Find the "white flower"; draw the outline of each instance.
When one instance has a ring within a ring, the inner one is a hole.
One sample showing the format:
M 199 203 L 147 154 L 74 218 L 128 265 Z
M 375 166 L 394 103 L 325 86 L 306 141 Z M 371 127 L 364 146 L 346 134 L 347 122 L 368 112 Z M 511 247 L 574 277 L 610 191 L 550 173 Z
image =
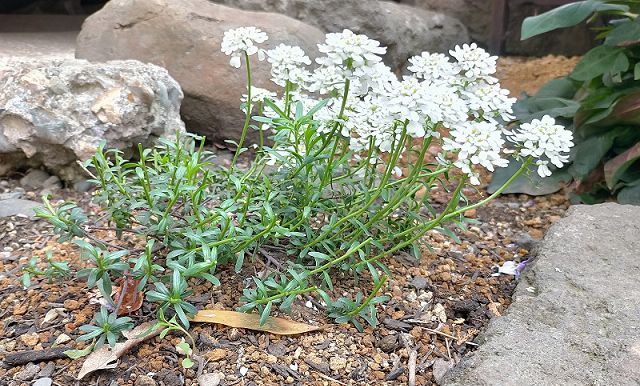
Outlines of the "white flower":
M 420 82 L 416 77 L 406 77 L 403 81 L 395 83 L 391 92 L 387 107 L 398 121 L 404 122 L 407 121 L 407 134 L 415 138 L 424 137 L 426 133 L 425 126 L 424 128 L 426 118 L 420 108 L 419 102 L 424 91 Z
M 443 84 L 430 84 L 426 82 L 422 82 L 422 91 L 419 97 L 419 107 L 423 114 L 433 123 L 441 123 L 450 128 L 463 124 L 469 119 L 469 108 L 463 99 L 456 93 L 451 90 L 451 87 Z
M 341 70 L 336 66 L 321 66 L 316 68 L 310 76 L 310 80 L 306 87 L 310 92 L 317 92 L 321 94 L 336 94 L 342 91 L 344 87 L 345 79 Z
M 537 171 L 539 175 L 543 178 L 547 177 L 552 175 L 552 173 L 548 166 L 549 162 L 550 161 L 542 160 L 536 160 L 536 165 L 538 166 Z
M 356 68 L 353 73 L 355 80 L 351 84 L 350 94 L 362 96 L 370 92 L 376 94 L 386 94 L 393 82 L 397 82 L 397 78 L 388 66 L 381 62 L 379 62 L 367 67 Z
M 465 44 L 461 47 L 457 45 L 454 50 L 449 51 L 450 55 L 456 59 L 462 73 L 467 79 L 474 80 L 479 78 L 487 80 L 491 83 L 495 82 L 495 78 L 491 77 L 496 71 L 497 56 L 492 56 L 473 42 L 471 45 Z
M 265 99 L 271 99 L 271 100 L 275 99 L 277 95 L 276 93 L 266 89 L 252 86 L 251 89 L 251 101 L 252 109 L 255 104 L 259 103 L 263 103 Z M 241 98 L 241 102 L 246 103 L 248 99 L 248 94 L 243 94 Z
M 232 29 L 225 31 L 221 45 L 221 51 L 227 55 L 231 56 L 230 63 L 233 67 L 240 68 L 241 66 L 241 57 L 243 54 L 252 55 L 258 53 L 259 61 L 264 59 L 264 51 L 260 49 L 255 45 L 265 42 L 268 38 L 267 34 L 255 27 L 239 27 L 241 28 Z
M 287 81 L 296 84 L 302 84 L 310 79 L 310 73 L 301 66 L 311 64 L 311 60 L 300 47 L 281 44 L 271 50 L 267 51 L 268 61 L 272 66 L 271 73 L 273 82 L 284 87 Z
M 492 120 L 499 118 L 507 122 L 514 119 L 512 107 L 517 99 L 509 97 L 509 91 L 501 88 L 499 84 L 489 84 L 483 82 L 471 85 L 468 89 L 462 91 L 462 95 L 471 110 L 476 118 L 483 118 L 491 121 Z
M 318 44 L 318 48 L 320 52 L 326 54 L 326 57 L 317 58 L 316 63 L 327 66 L 339 66 L 346 70 L 352 70 L 358 68 L 367 67 L 381 61 L 381 55 L 386 53 L 386 47 L 380 47 L 380 43 L 376 40 L 370 39 L 365 35 L 355 33 L 347 29 L 340 33 L 328 33 L 324 44 Z
M 539 120 L 535 119 L 529 123 L 522 123 L 519 131 L 506 132 L 508 140 L 516 144 L 519 148 L 519 155 L 524 156 L 532 156 L 536 161 L 538 168 L 538 173 L 542 178 L 551 175 L 551 172 L 547 166 L 549 162 L 560 168 L 567 162 L 569 157 L 568 153 L 573 145 L 573 134 L 561 125 L 556 124 L 554 118 L 546 115 Z
M 485 121 L 476 122 L 471 121 L 450 131 L 451 138 L 444 138 L 443 150 L 452 151 L 457 152 L 457 159 L 454 163 L 461 171 L 469 176 L 472 184 L 477 185 L 480 183 L 478 173 L 473 170 L 473 165 L 480 165 L 490 171 L 494 171 L 496 167 L 507 167 L 508 161 L 500 156 L 505 141 L 502 137 L 502 131 L 500 127 L 495 124 Z
M 430 80 L 447 79 L 457 74 L 459 70 L 455 64 L 450 62 L 448 57 L 443 54 L 436 53 L 432 54 L 428 52 L 424 52 L 419 55 L 409 58 L 408 60 L 410 64 L 407 69 L 415 74 L 419 78 Z

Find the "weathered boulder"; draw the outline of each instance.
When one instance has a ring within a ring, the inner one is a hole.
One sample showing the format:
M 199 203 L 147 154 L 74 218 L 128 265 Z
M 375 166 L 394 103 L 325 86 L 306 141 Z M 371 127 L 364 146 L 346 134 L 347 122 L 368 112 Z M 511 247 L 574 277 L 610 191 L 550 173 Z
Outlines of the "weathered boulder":
M 5 200 L 0 200 L 0 218 L 15 216 L 21 216 L 25 217 L 34 218 L 35 214 L 34 209 L 40 207 L 42 207 L 42 203 L 37 202 L 29 200 L 21 199 L 7 199 Z
M 466 27 L 458 20 L 445 14 L 391 2 L 374 0 L 278 0 L 212 0 L 242 9 L 246 9 L 281 13 L 318 27 L 326 32 L 336 32 L 347 28 L 380 41 L 388 50 L 385 61 L 388 65 L 397 70 L 401 70 L 409 57 L 425 51 L 438 52 L 446 52 L 457 44 L 469 42 L 469 38 Z
M 527 269 L 516 288 L 514 299 L 505 316 L 493 319 L 484 333 L 475 341 L 481 345 L 474 353 L 464 358 L 461 363 L 447 374 L 442 384 L 450 386 L 484 385 L 640 385 L 640 260 L 638 256 L 640 245 L 640 206 L 607 204 L 588 206 L 581 205 L 570 208 L 567 215 L 552 227 L 538 247 L 538 255 L 532 266 Z
M 531 4 L 520 4 L 516 6 L 511 6 L 510 10 L 505 42 L 505 52 L 512 54 L 542 56 L 549 54 L 578 55 L 583 54 L 591 47 L 594 34 L 587 25 L 582 25 L 550 33 L 523 41 L 520 40 L 520 28 L 525 17 L 542 13 L 554 7 L 550 6 L 535 6 Z M 400 2 L 435 12 L 439 12 L 456 18 L 467 26 L 472 39 L 484 45 L 488 45 L 491 34 L 492 18 L 492 9 L 491 2 L 484 0 L 403 0 Z
M 240 109 L 240 98 L 246 91 L 246 73 L 244 68 L 239 70 L 229 66 L 229 58 L 220 49 L 224 31 L 243 26 L 255 26 L 268 33 L 269 39 L 263 46 L 269 49 L 280 43 L 299 45 L 312 57 L 317 48 L 316 44 L 324 39 L 323 33 L 318 29 L 283 15 L 243 11 L 202 0 L 112 0 L 85 21 L 77 42 L 76 56 L 94 61 L 131 58 L 164 66 L 180 84 L 185 94 L 181 112 L 188 129 L 218 141 L 231 138 L 237 140 L 243 125 L 244 116 Z M 273 89 L 269 74 L 270 68 L 267 62 L 259 63 L 254 55 L 253 76 L 256 85 Z
M 84 60 L 68 59 L 0 59 L 0 175 L 14 168 L 30 166 L 44 166 L 62 178 L 68 180 L 76 179 L 78 169 L 75 160 L 85 160 L 93 155 L 101 141 L 105 140 L 109 148 L 130 149 L 139 143 L 150 144 L 158 137 L 172 137 L 177 130 L 185 130 L 178 114 L 183 95 L 177 82 L 161 67 L 132 60 L 93 64 Z

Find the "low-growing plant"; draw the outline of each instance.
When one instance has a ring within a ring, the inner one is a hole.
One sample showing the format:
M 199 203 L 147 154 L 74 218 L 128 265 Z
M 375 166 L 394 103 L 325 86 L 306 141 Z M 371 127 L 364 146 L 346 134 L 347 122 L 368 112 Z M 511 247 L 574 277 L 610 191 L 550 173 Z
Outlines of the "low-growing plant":
M 359 329 L 377 324 L 376 306 L 388 298 L 380 293 L 391 274 L 382 259 L 395 253 L 411 253 L 418 257 L 424 244 L 422 236 L 433 229 L 452 236 L 449 224 L 465 227 L 465 211 L 480 207 L 494 198 L 530 164 L 536 164 L 541 175 L 548 175 L 547 162 L 563 163 L 571 145 L 571 134 L 548 118 L 509 132 L 501 123 L 511 118 L 513 101 L 494 78 L 496 59 L 473 44 L 454 48 L 450 57 L 426 52 L 409 60 L 411 74 L 399 80 L 381 60 L 386 49 L 376 41 L 349 31 L 328 34 L 315 69 L 302 49 L 282 44 L 265 52 L 261 47 L 267 35 L 252 26 L 226 31 L 221 47 L 235 67 L 245 66 L 248 84 L 241 108 L 247 115 L 230 167 L 215 166 L 202 138 L 178 132 L 175 139 L 161 139 L 156 148 L 138 149 L 138 160 L 126 160 L 120 151 L 101 148 L 84 164 L 98 188 L 95 197 L 105 211 L 87 219 L 76 205 L 64 202 L 56 208 L 47 203 L 37 216 L 50 220 L 63 240 L 78 239 L 89 265 L 87 278 L 109 296 L 113 277 L 134 278 L 148 301 L 155 302 L 164 331 L 186 331 L 196 308 L 185 299 L 195 284 L 207 281 L 215 285 L 225 285 L 218 273 L 221 266 L 233 266 L 236 272 L 260 259 L 270 268 L 259 272 L 242 294 L 240 311 L 257 311 L 263 324 L 276 307 L 287 312 L 302 295 L 315 297 L 337 323 L 351 322 Z M 480 168 L 506 167 L 505 152 L 514 153 L 524 164 L 495 194 L 472 203 L 464 190 L 480 183 Z M 251 57 L 267 58 L 275 84 L 281 87 L 280 94 L 252 86 Z M 245 140 L 249 130 L 258 130 L 261 140 L 255 147 L 255 159 L 245 168 L 238 166 L 239 155 L 247 150 Z M 433 189 L 449 192 L 450 200 L 442 206 L 431 201 Z M 110 229 L 122 240 L 115 245 L 102 241 L 96 234 Z M 334 284 L 347 282 L 356 289 L 349 294 L 335 295 Z M 127 248 L 124 233 L 146 246 L 142 249 Z M 171 309 L 177 314 L 167 323 L 163 313 Z M 109 225 L 96 221 L 105 214 Z
M 87 333 L 77 339 L 81 341 L 97 339 L 94 347 L 98 348 L 106 342 L 112 347 L 116 344 L 117 340 L 122 333 L 122 332 L 133 328 L 133 320 L 129 317 L 118 317 L 115 312 L 109 312 L 106 307 L 102 306 L 99 313 L 96 316 L 95 325 L 84 325 L 79 327 L 81 331 L 86 332 Z
M 576 199 L 585 203 L 598 203 L 614 195 L 619 202 L 640 204 L 640 81 L 640 3 L 636 1 L 617 1 L 590 0 L 576 2 L 555 9 L 543 14 L 525 19 L 521 29 L 523 39 L 560 28 L 569 27 L 587 20 L 594 20 L 600 15 L 605 24 L 597 27 L 600 44 L 585 54 L 567 77 L 550 81 L 534 96 L 524 98 L 513 107 L 519 121 L 526 121 L 546 115 L 554 117 L 573 132 L 576 144 L 567 163 L 555 173 L 555 178 L 544 180 L 522 180 L 512 186 L 510 192 L 531 192 L 531 182 L 540 187 L 540 192 L 547 193 L 560 189 L 562 182 L 574 181 L 573 188 Z M 510 175 L 508 169 L 498 172 L 494 182 L 496 190 Z
M 55 279 L 59 279 L 64 278 L 70 275 L 69 263 L 67 262 L 53 260 L 52 250 L 46 250 L 46 267 L 42 269 L 38 265 L 40 259 L 37 255 L 30 258 L 27 266 L 23 268 L 22 283 L 24 288 L 30 287 L 32 277 L 42 276 L 46 277 L 51 282 Z

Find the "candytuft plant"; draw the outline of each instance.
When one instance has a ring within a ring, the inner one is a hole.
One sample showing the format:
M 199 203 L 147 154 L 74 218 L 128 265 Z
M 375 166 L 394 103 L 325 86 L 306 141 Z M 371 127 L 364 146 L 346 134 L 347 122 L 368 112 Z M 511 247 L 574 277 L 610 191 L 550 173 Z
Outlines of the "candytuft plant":
M 465 226 L 464 212 L 488 203 L 533 163 L 543 177 L 549 174 L 547 163 L 562 164 L 572 144 L 570 134 L 549 117 L 507 132 L 501 122 L 511 118 L 513 102 L 494 77 L 496 59 L 473 44 L 454 48 L 450 57 L 426 52 L 409 60 L 411 75 L 399 80 L 381 60 L 386 50 L 376 41 L 349 31 L 328 34 L 314 69 L 302 49 L 282 44 L 266 52 L 260 45 L 269 37 L 253 26 L 226 31 L 221 49 L 231 57 L 230 64 L 245 70 L 248 83 L 242 106 L 246 119 L 230 167 L 215 166 L 202 138 L 178 132 L 175 139 L 162 139 L 154 149 L 139 148 L 138 160 L 126 160 L 120 151 L 101 148 L 85 165 L 98 189 L 95 196 L 107 216 L 106 224 L 80 214 L 80 209 L 72 203 L 48 206 L 37 215 L 50 220 L 64 239 L 77 239 L 89 260 L 89 283 L 111 283 L 114 277 L 139 280 L 136 289 L 145 292 L 147 301 L 158 302 L 159 327 L 185 332 L 196 308 L 185 300 L 194 283 L 208 281 L 214 285 L 225 285 L 224 278 L 217 275 L 220 266 L 231 266 L 238 272 L 259 258 L 269 263 L 243 292 L 239 309 L 246 312 L 257 311 L 263 324 L 274 310 L 289 311 L 302 295 L 315 297 L 337 323 L 351 322 L 359 329 L 377 324 L 376 306 L 388 298 L 380 294 L 391 275 L 382 258 L 402 251 L 420 255 L 423 234 L 433 230 L 452 235 L 446 224 Z M 524 164 L 497 193 L 473 203 L 465 196 L 463 188 L 480 183 L 480 170 L 507 166 L 506 152 L 515 154 Z M 268 60 L 278 93 L 253 87 L 251 68 L 254 55 Z M 258 130 L 262 139 L 256 146 L 255 159 L 244 169 L 237 164 L 249 130 Z M 429 193 L 438 185 L 450 191 L 450 199 L 445 205 L 432 204 Z M 358 291 L 337 297 L 333 285 L 353 280 Z M 111 230 L 121 241 L 114 244 L 100 240 L 98 233 Z M 429 150 L 436 145 L 441 149 L 437 158 L 428 158 Z M 163 313 L 173 310 L 177 316 L 167 322 Z M 133 238 L 143 249 L 127 244 Z
M 555 174 L 555 178 L 535 181 L 522 179 L 508 191 L 534 193 L 532 185 L 537 185 L 539 193 L 548 193 L 559 189 L 562 182 L 574 181 L 572 188 L 576 199 L 585 203 L 598 203 L 614 195 L 620 203 L 640 203 L 640 18 L 640 4 L 636 1 L 609 1 L 590 0 L 575 2 L 525 20 L 522 26 L 522 39 L 560 28 L 572 26 L 600 15 L 607 21 L 605 26 L 598 27 L 601 44 L 586 53 L 569 75 L 564 78 L 550 81 L 534 96 L 524 98 L 515 105 L 514 110 L 518 120 L 526 121 L 546 115 L 554 117 L 573 132 L 576 144 L 567 163 Z M 512 175 L 506 170 L 497 172 L 494 181 L 495 190 Z

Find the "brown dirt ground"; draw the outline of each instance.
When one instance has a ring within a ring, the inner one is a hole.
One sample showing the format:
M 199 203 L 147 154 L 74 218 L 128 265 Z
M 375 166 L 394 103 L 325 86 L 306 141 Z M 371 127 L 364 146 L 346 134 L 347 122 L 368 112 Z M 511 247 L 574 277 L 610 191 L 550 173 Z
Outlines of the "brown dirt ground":
M 425 250 L 421 261 L 416 262 L 401 255 L 385 259 L 394 276 L 383 290 L 392 300 L 378 308 L 381 326 L 359 333 L 353 326 L 329 324 L 321 310 L 306 308 L 304 296 L 295 302 L 291 319 L 325 326 L 324 330 L 295 337 L 284 337 L 216 325 L 194 324 L 191 331 L 197 343 L 197 352 L 203 359 L 201 365 L 188 370 L 181 369 L 175 345 L 180 339 L 175 333 L 162 341 L 157 337 L 141 344 L 122 357 L 116 369 L 98 372 L 79 382 L 74 379 L 83 360 L 60 359 L 37 363 L 42 372 L 36 379 L 48 373 L 56 385 L 197 385 L 197 373 L 221 373 L 224 377 L 220 385 L 332 385 L 407 384 L 410 352 L 416 351 L 416 385 L 434 385 L 434 371 L 437 375 L 474 349 L 472 342 L 492 318 L 499 316 L 507 309 L 516 280 L 511 276 L 492 276 L 498 266 L 508 260 L 522 261 L 529 257 L 531 248 L 551 224 L 562 216 L 569 204 L 563 193 L 544 197 L 504 196 L 467 216 L 479 221 L 466 231 L 456 231 L 462 242 L 457 244 L 437 232 L 432 232 L 425 237 L 433 251 Z M 82 281 L 49 282 L 37 279 L 26 292 L 19 283 L 21 265 L 34 255 L 43 256 L 47 247 L 53 248 L 55 258 L 77 261 L 78 255 L 75 247 L 55 244 L 50 226 L 42 222 L 15 217 L 0 220 L 0 360 L 5 354 L 18 351 L 48 349 L 63 333 L 72 339 L 63 346 L 81 348 L 86 344 L 74 341 L 79 335 L 78 326 L 90 322 L 95 309 L 96 291 L 88 291 Z M 499 60 L 499 78 L 515 94 L 524 91 L 532 92 L 546 80 L 569 71 L 576 59 L 546 57 L 541 59 L 503 58 Z M 247 278 L 256 273 L 250 267 L 235 275 L 231 267 L 224 267 L 219 275 L 224 285 L 219 287 L 194 282 L 197 291 L 190 301 L 203 309 L 234 309 Z M 28 373 L 30 365 L 12 367 L 0 362 L 0 385 L 25 386 L 31 382 L 19 379 Z M 98 210 L 90 202 L 90 195 L 64 189 L 55 193 L 57 198 L 78 200 L 85 209 Z M 340 278 L 334 293 L 351 292 L 362 285 L 351 278 Z M 138 322 L 153 318 L 153 309 L 146 304 L 131 316 Z M 60 311 L 59 316 L 48 324 L 41 323 L 45 313 L 54 308 Z M 433 198 L 436 203 L 445 203 L 447 193 L 436 191 Z M 6 181 L 0 191 L 9 191 L 16 185 L 16 181 Z M 479 198 L 484 192 L 466 191 L 470 197 Z M 39 198 L 39 192 L 27 192 L 27 198 Z

